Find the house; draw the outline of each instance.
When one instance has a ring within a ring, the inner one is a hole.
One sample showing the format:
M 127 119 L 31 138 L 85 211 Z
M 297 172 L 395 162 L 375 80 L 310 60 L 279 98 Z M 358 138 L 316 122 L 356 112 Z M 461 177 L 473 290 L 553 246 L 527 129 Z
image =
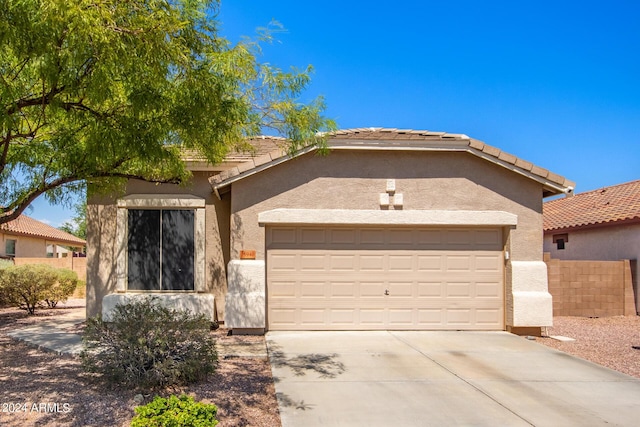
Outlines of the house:
M 25 215 L 21 215 L 17 218 L 7 223 L 0 225 L 0 235 L 2 239 L 2 243 L 0 247 L 0 257 L 7 258 L 55 258 L 68 256 L 69 251 L 65 247 L 82 248 L 86 245 L 86 241 L 75 236 L 29 217 Z
M 189 188 L 130 181 L 121 197 L 91 197 L 88 206 L 88 265 L 87 314 L 108 316 L 115 304 L 143 295 L 154 294 L 161 302 L 197 311 L 222 321 L 236 332 L 263 332 L 267 330 L 355 330 L 376 329 L 507 330 L 531 334 L 552 323 L 552 303 L 547 288 L 547 272 L 542 253 L 542 198 L 573 191 L 572 181 L 462 134 L 377 128 L 341 130 L 329 135 L 327 156 L 310 146 L 291 156 L 281 149 L 282 139 L 267 137 L 253 141 L 257 151 L 250 155 L 234 153 L 219 165 L 212 166 L 193 158 L 186 159 L 194 175 Z
M 640 180 L 620 184 L 549 201 L 544 204 L 544 252 L 548 252 L 552 259 L 571 260 L 632 260 L 631 267 L 632 282 L 636 300 L 636 308 L 640 311 L 640 301 L 638 289 L 638 279 L 640 272 L 637 261 L 640 257 Z

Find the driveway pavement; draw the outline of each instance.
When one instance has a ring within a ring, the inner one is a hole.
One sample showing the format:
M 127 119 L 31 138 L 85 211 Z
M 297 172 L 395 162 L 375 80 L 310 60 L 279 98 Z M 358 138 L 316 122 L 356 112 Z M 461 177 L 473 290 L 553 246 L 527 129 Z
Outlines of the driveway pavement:
M 268 332 L 267 343 L 283 426 L 428 426 L 632 426 L 640 424 L 640 380 L 569 355 L 505 332 L 376 332 Z

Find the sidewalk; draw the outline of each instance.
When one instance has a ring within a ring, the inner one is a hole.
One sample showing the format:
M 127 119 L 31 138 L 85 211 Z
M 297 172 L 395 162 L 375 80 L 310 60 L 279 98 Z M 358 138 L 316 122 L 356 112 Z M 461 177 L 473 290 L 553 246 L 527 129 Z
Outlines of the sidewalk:
M 61 355 L 78 355 L 82 350 L 82 342 L 81 335 L 73 332 L 79 324 L 86 320 L 86 311 L 84 306 L 79 306 L 76 302 L 82 300 L 74 300 L 73 308 L 65 309 L 65 313 L 45 319 L 41 319 L 37 322 L 29 325 L 16 325 L 16 329 L 7 333 L 8 336 L 44 350 L 51 351 Z M 72 301 L 69 301 L 67 305 L 71 305 Z M 64 304 L 59 304 L 63 308 Z

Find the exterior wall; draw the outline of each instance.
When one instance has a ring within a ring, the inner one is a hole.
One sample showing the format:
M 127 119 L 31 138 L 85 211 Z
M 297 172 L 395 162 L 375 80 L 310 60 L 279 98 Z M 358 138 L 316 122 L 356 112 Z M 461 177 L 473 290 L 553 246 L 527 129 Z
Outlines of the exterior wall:
M 552 259 L 573 260 L 593 260 L 614 261 L 626 259 L 636 261 L 631 263 L 633 288 L 635 293 L 637 311 L 640 311 L 640 291 L 638 287 L 638 279 L 640 275 L 640 268 L 637 260 L 640 260 L 640 224 L 636 224 L 604 226 L 579 230 L 550 232 L 544 234 L 544 252 L 548 252 Z M 565 250 L 558 250 L 553 242 L 553 234 L 568 234 L 568 240 L 565 244 Z
M 547 293 L 546 268 L 542 260 L 542 185 L 467 153 L 453 152 L 430 152 L 337 150 L 324 157 L 313 153 L 302 156 L 232 184 L 231 223 L 231 259 L 239 259 L 240 250 L 255 250 L 259 260 L 265 257 L 265 229 L 258 224 L 259 213 L 278 208 L 380 210 L 380 194 L 385 192 L 388 179 L 396 179 L 396 194 L 403 194 L 403 210 L 451 210 L 504 211 L 518 215 L 518 224 L 505 232 L 505 249 L 509 254 L 510 261 L 506 264 L 506 323 L 510 326 L 546 326 L 551 324 L 551 296 Z M 527 283 L 534 275 L 537 289 L 530 290 Z M 511 261 L 520 261 L 514 269 Z
M 39 238 L 15 235 L 1 233 L 0 253 L 2 256 L 6 256 L 5 249 L 6 249 L 5 242 L 8 239 L 16 240 L 16 252 L 15 257 L 40 257 L 45 258 L 47 254 L 46 250 L 47 244 L 53 243 Z
M 56 268 L 63 268 L 71 270 L 75 272 L 80 280 L 86 281 L 87 271 L 87 258 L 83 257 L 77 257 L 67 256 L 69 257 L 57 258 L 14 258 L 14 265 L 37 264 L 43 264 L 50 265 Z
M 550 259 L 547 255 L 545 260 L 548 266 L 549 290 L 553 297 L 553 316 L 571 316 L 600 317 L 626 315 L 636 315 L 635 304 L 631 279 L 631 264 L 628 260 L 612 261 L 586 261 Z
M 229 260 L 229 220 L 230 202 L 229 198 L 218 200 L 213 194 L 208 179 L 209 173 L 195 173 L 191 185 L 181 186 L 165 184 L 161 185 L 139 181 L 130 181 L 123 196 L 134 194 L 191 194 L 205 199 L 205 226 L 206 230 L 205 261 L 205 273 L 206 293 L 211 293 L 215 296 L 216 306 L 216 317 L 221 320 L 224 318 L 224 302 L 227 289 L 226 272 L 226 265 Z M 87 209 L 87 316 L 94 316 L 102 312 L 102 300 L 105 295 L 116 293 L 116 261 L 117 257 L 116 226 L 116 198 L 90 197 Z
M 231 259 L 239 259 L 240 249 L 256 249 L 257 259 L 264 259 L 264 228 L 258 225 L 258 213 L 278 208 L 319 209 L 363 209 L 380 210 L 379 195 L 385 192 L 387 179 L 396 179 L 396 193 L 403 193 L 403 210 L 493 210 L 510 212 L 518 215 L 518 225 L 511 231 L 510 250 L 512 259 L 542 261 L 542 189 L 541 185 L 469 154 L 445 152 L 355 151 L 337 150 L 324 157 L 313 153 L 302 156 L 232 184 Z

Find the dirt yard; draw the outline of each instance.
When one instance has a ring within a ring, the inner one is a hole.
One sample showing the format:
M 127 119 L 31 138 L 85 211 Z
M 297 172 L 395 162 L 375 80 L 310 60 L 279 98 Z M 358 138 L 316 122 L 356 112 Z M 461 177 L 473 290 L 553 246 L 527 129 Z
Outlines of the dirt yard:
M 63 310 L 40 310 L 36 316 L 27 317 L 24 311 L 16 309 L 0 309 L 0 426 L 33 426 L 128 426 L 134 412 L 136 391 L 131 390 L 110 390 L 95 382 L 83 372 L 78 359 L 38 350 L 8 337 L 5 333 L 21 325 L 39 321 Z M 280 420 L 271 371 L 268 361 L 258 358 L 240 357 L 227 359 L 220 358 L 218 371 L 205 382 L 180 389 L 168 390 L 160 394 L 164 396 L 185 392 L 197 400 L 217 405 L 219 426 L 280 426 Z M 220 347 L 227 344 L 253 340 L 262 340 L 263 337 L 227 336 L 224 330 L 213 331 Z M 153 395 L 145 396 L 145 403 L 153 399 Z

